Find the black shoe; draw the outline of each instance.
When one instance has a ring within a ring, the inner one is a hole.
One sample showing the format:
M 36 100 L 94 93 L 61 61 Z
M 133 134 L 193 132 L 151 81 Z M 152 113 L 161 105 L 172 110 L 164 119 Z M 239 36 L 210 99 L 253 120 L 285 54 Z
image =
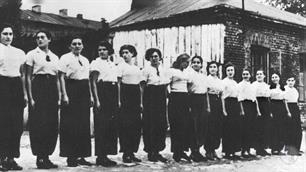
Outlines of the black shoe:
M 58 168 L 58 165 L 55 164 L 51 162 L 49 158 L 48 158 L 46 159 L 45 160 L 46 163 L 49 167 L 49 169 L 53 169 Z
M 180 162 L 181 161 L 181 157 L 179 153 L 174 153 L 173 156 L 173 160 L 174 158 L 175 162 Z
M 85 158 L 79 158 L 78 160 L 77 158 L 77 163 L 78 165 L 91 166 L 92 164 L 84 159 Z
M 107 157 L 106 156 L 104 157 L 100 157 L 102 158 L 98 157 L 96 160 L 96 165 L 100 165 L 104 167 L 110 167 L 115 166 L 118 164 L 116 162 L 111 160 Z
M 49 165 L 48 165 L 44 159 L 38 158 L 37 157 L 36 164 L 38 169 L 50 169 Z
M 226 153 L 225 152 L 225 156 L 223 156 L 223 158 L 229 160 L 233 160 L 233 158 L 230 154 Z
M 67 158 L 67 166 L 70 167 L 77 167 L 78 166 L 77 159 L 75 158 Z
M 258 150 L 257 152 L 256 150 L 256 155 L 263 156 L 263 157 L 268 155 L 265 153 L 268 153 L 264 150 Z
M 241 157 L 234 154 L 233 155 L 233 160 L 241 160 Z
M 157 153 L 156 155 L 156 159 L 161 162 L 166 163 L 168 162 L 168 159 L 164 158 L 161 154 Z
M 191 160 L 195 162 L 201 162 L 204 157 L 199 153 L 201 152 L 192 152 L 190 155 Z
M 186 153 L 182 152 L 181 154 L 181 158 L 186 160 L 186 161 L 191 163 L 191 159 Z
M 14 159 L 10 159 L 6 158 L 7 159 L 2 162 L 2 167 L 5 169 L 10 170 L 14 170 L 18 171 L 23 169 L 22 167 L 18 165 Z
M 133 162 L 130 155 L 125 154 L 124 153 L 122 158 L 124 163 L 132 163 Z
M 135 162 L 141 162 L 141 159 L 140 159 L 134 156 L 136 155 L 132 154 L 131 153 L 131 157 L 130 155 L 132 161 Z
M 157 157 L 155 153 L 148 153 L 148 161 L 153 162 L 158 162 Z
M 211 161 L 214 161 L 215 160 L 212 153 L 208 152 L 210 153 L 206 153 L 206 158 Z

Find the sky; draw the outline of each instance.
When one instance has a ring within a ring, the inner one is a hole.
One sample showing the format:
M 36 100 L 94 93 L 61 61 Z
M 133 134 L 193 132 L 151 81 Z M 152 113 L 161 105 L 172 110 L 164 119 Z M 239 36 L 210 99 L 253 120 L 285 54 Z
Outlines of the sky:
M 88 19 L 100 21 L 103 17 L 109 22 L 113 20 L 122 15 L 130 10 L 132 0 L 22 0 L 22 9 L 32 9 L 32 6 L 38 4 L 42 6 L 42 12 L 53 13 L 58 14 L 60 9 L 68 9 L 68 16 L 75 17 L 78 13 L 83 14 L 83 18 Z

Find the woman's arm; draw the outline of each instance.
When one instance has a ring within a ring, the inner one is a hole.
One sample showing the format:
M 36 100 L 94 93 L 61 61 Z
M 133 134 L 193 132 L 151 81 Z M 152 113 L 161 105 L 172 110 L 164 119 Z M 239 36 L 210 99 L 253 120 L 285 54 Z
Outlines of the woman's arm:
M 32 108 L 36 107 L 35 106 L 35 102 L 33 98 L 32 91 L 32 81 L 33 71 L 33 67 L 28 65 L 25 65 L 26 69 L 26 79 L 25 77 L 27 85 L 27 90 L 29 102 L 29 106 Z
M 256 101 L 256 107 L 258 116 L 261 116 L 261 114 L 258 101 L 256 98 L 255 103 Z
M 211 112 L 210 103 L 209 96 L 208 92 L 206 92 L 207 104 L 207 112 L 210 113 Z
M 101 105 L 100 104 L 99 96 L 98 98 L 97 84 L 99 73 L 98 71 L 92 71 L 90 75 L 91 77 L 90 76 L 91 80 L 90 78 L 91 82 L 91 87 L 93 88 L 91 88 L 94 101 L 94 106 L 96 109 L 100 109 Z
M 65 77 L 65 73 L 64 73 L 60 71 L 59 72 L 59 76 L 60 88 L 62 95 L 62 100 L 64 104 L 64 105 L 68 105 L 69 103 L 69 98 L 67 94 L 66 88 Z
M 222 97 L 221 96 L 222 106 L 224 116 L 227 116 L 227 114 L 225 106 L 225 99 Z
M 118 106 L 120 109 L 121 105 L 121 89 L 122 77 L 118 77 Z
M 58 101 L 58 105 L 62 104 L 61 103 L 61 94 L 62 96 L 61 91 L 61 86 L 59 73 L 58 72 L 56 76 L 57 78 L 57 82 L 56 80 L 58 95 L 58 99 L 59 97 Z
M 27 106 L 28 102 L 28 97 L 26 87 L 26 68 L 25 64 L 23 64 L 20 66 L 20 70 L 21 76 L 22 86 L 24 97 L 24 106 Z
M 244 116 L 245 114 L 244 108 L 242 102 L 239 102 L 241 110 L 241 115 Z
M 288 105 L 288 103 L 285 99 L 284 101 L 285 105 L 288 116 L 289 117 L 291 117 L 291 115 Z

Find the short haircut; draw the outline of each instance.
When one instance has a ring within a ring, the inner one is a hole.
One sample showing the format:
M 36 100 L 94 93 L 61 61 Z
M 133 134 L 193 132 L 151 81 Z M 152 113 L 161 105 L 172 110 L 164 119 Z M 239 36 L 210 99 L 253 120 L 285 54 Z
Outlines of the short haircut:
M 199 59 L 201 64 L 203 64 L 203 58 L 200 56 L 196 56 L 198 55 L 194 56 L 193 56 L 191 60 L 191 62 L 195 59 Z
M 98 46 L 102 46 L 106 48 L 108 51 L 109 55 L 112 55 L 114 52 L 113 46 L 107 41 L 102 41 L 100 42 L 99 42 Z
M 211 74 L 209 73 L 209 69 L 210 65 L 215 64 L 216 64 L 218 68 L 220 65 L 221 64 L 215 61 L 211 61 L 207 63 L 206 69 L 207 75 Z
M 180 54 L 177 58 L 175 62 L 174 62 L 172 67 L 176 69 L 179 69 L 181 65 L 182 62 L 187 61 L 191 58 L 190 57 L 187 53 L 182 53 L 184 54 Z
M 42 30 L 38 30 L 40 31 L 36 32 L 35 36 L 36 38 L 39 33 L 44 33 L 48 39 L 52 39 L 52 36 L 50 32 L 48 31 Z
M 229 67 L 234 67 L 235 70 L 235 65 L 233 63 L 229 62 L 225 64 L 224 68 L 225 70 Z
M 4 23 L 0 24 L 0 32 L 1 32 L 6 28 L 11 28 L 13 31 L 13 25 L 12 25 L 9 23 Z
M 154 52 L 155 52 L 159 55 L 160 61 L 162 59 L 162 55 L 160 50 L 156 48 L 149 48 L 148 50 L 147 48 L 145 55 L 145 59 L 148 61 L 150 61 L 150 59 Z
M 123 50 L 127 50 L 134 55 L 131 57 L 136 57 L 137 56 L 137 52 L 135 47 L 131 45 L 127 44 L 126 44 L 122 46 L 121 45 L 119 52 L 119 53 L 122 58 Z

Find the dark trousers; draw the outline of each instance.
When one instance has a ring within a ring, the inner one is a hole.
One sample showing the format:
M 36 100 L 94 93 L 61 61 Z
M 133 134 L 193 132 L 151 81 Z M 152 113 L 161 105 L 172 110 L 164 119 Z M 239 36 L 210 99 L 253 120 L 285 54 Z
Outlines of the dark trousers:
M 0 157 L 3 158 L 7 157 L 11 158 L 21 156 L 19 151 L 20 147 L 20 140 L 23 130 L 23 114 L 25 105 L 24 103 L 23 96 L 22 83 L 20 77 L 9 78 L 9 77 L 0 76 Z
M 143 133 L 144 147 L 144 151 L 149 152 L 147 153 L 163 151 L 162 150 L 166 147 L 165 143 L 167 126 L 166 105 L 166 85 L 161 85 L 157 86 L 151 85 L 149 85 L 145 88 L 144 93 L 144 102 L 143 125 Z
M 257 138 L 256 151 L 261 151 L 271 146 L 271 119 L 270 112 L 271 114 L 270 107 L 270 103 L 267 97 L 257 97 L 258 104 L 261 115 L 257 117 L 256 137 Z
M 99 99 L 101 105 L 101 109 L 95 110 L 94 114 L 95 148 L 95 154 L 98 156 L 113 155 L 117 154 L 118 131 L 118 109 L 118 87 L 117 83 L 105 82 L 100 81 L 97 86 Z
M 255 148 L 256 142 L 256 122 L 257 114 L 256 103 L 249 100 L 243 100 L 242 103 L 244 110 L 245 115 L 242 118 L 242 150 L 247 151 L 251 150 L 249 149 L 251 148 Z
M 237 99 L 238 98 L 231 98 L 229 97 L 225 99 L 225 106 L 227 114 L 223 121 L 223 130 L 222 147 L 222 151 L 229 154 L 232 154 L 236 152 L 241 151 L 241 125 L 240 106 Z
M 141 136 L 141 125 L 140 102 L 140 88 L 138 84 L 137 85 L 125 84 L 121 84 L 121 111 L 119 117 L 119 134 L 120 152 L 129 153 L 137 152 L 139 147 Z
M 192 118 L 193 118 L 192 122 L 193 122 L 192 132 L 192 136 L 191 147 L 192 151 L 199 151 L 199 148 L 204 145 L 205 141 L 206 141 L 207 133 L 208 122 L 207 119 L 208 116 L 207 111 L 207 99 L 206 94 L 191 94 L 190 96 L 190 100 L 191 104 L 190 106 Z
M 223 115 L 221 98 L 219 95 L 209 94 L 210 108 L 211 111 L 208 116 L 208 125 L 207 138 L 204 147 L 207 153 L 210 153 L 219 148 L 221 140 L 222 132 L 222 121 Z
M 170 125 L 171 143 L 171 151 L 175 153 L 180 153 L 184 151 L 188 151 L 191 146 L 191 137 L 193 120 L 189 111 L 189 98 L 187 93 L 173 92 L 170 95 L 168 109 L 169 107 L 169 121 Z
M 61 109 L 60 118 L 60 156 L 65 157 L 87 157 L 91 155 L 91 149 L 90 126 L 90 102 L 89 85 L 88 80 L 76 80 L 66 79 L 66 88 L 69 100 L 69 105 L 62 105 Z
M 56 77 L 49 75 L 36 75 L 32 82 L 32 90 L 33 98 L 35 102 L 35 107 L 29 109 L 29 129 L 31 146 L 33 155 L 41 157 L 45 157 L 53 153 L 56 145 L 58 134 L 58 92 L 56 82 Z
M 288 107 L 291 114 L 292 115 L 291 118 L 287 119 L 287 126 L 286 124 L 287 132 L 286 143 L 287 147 L 291 147 L 297 151 L 301 151 L 300 150 L 302 138 L 302 131 L 301 124 L 300 111 L 298 106 L 297 103 L 288 103 Z

